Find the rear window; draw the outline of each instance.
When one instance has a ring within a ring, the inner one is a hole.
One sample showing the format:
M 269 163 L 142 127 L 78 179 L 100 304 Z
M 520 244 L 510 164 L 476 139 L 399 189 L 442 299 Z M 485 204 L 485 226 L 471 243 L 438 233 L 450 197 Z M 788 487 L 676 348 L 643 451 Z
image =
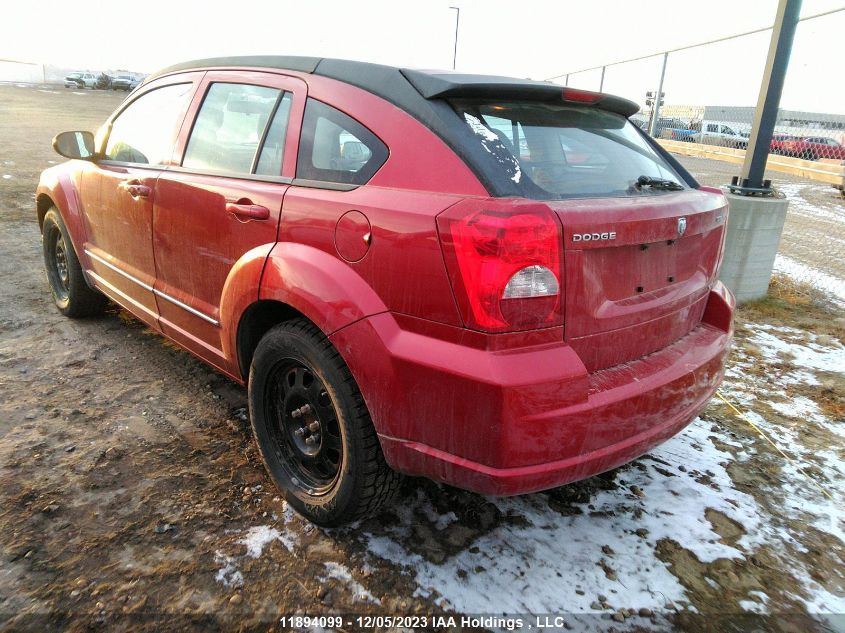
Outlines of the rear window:
M 474 138 L 495 161 L 497 177 L 510 180 L 518 185 L 523 196 L 538 199 L 604 196 L 636 196 L 657 194 L 663 191 L 647 187 L 639 189 L 634 186 L 640 176 L 670 181 L 686 186 L 683 180 L 624 116 L 596 108 L 529 101 L 498 102 L 474 99 L 452 100 L 451 106 L 473 133 Z

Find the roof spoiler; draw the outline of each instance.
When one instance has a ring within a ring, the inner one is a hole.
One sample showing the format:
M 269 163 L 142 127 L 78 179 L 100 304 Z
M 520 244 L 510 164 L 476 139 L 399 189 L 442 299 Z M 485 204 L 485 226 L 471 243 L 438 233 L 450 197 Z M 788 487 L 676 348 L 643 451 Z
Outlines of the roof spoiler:
M 586 105 L 591 105 L 629 117 L 639 111 L 639 105 L 621 97 L 565 87 L 554 83 L 495 76 L 444 72 L 440 71 L 432 72 L 408 69 L 400 69 L 401 73 L 416 90 L 426 99 L 465 98 L 521 99 L 526 100 L 571 102 Z

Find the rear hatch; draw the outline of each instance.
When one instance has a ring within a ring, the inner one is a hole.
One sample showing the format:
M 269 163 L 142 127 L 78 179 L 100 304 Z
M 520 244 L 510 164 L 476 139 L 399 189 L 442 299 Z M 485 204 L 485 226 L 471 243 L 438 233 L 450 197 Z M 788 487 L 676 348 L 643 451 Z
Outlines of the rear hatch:
M 515 210 L 520 199 L 540 201 L 562 224 L 562 259 L 560 284 L 564 336 L 591 372 L 623 363 L 662 349 L 699 325 L 720 259 L 727 211 L 725 199 L 717 189 L 704 189 L 674 160 L 626 119 L 637 107 L 593 93 L 573 92 L 563 87 L 561 92 L 536 98 L 468 96 L 448 101 L 473 138 L 466 139 L 467 155 L 496 197 L 513 200 Z
M 723 197 L 711 191 L 685 190 L 641 198 L 609 198 L 572 200 L 549 203 L 563 224 L 564 260 L 564 336 L 591 372 L 632 360 L 664 347 L 692 330 L 701 320 L 709 291 L 717 271 L 726 216 Z

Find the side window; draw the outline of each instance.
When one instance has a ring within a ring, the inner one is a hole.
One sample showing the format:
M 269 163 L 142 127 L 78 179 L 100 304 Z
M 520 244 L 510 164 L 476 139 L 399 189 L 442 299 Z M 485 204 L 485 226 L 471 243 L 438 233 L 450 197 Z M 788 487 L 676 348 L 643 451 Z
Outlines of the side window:
M 281 92 L 277 89 L 245 84 L 214 83 L 209 88 L 195 121 L 182 164 L 183 167 L 224 171 L 248 174 L 252 172 L 253 162 L 266 127 Z
M 105 151 L 105 159 L 139 164 L 160 165 L 169 160 L 172 153 L 176 135 L 192 91 L 192 84 L 186 83 L 166 86 L 147 92 L 134 101 L 113 120 Z
M 736 134 L 730 127 L 726 126 L 722 126 L 722 133 L 730 135 L 736 135 Z
M 718 126 L 714 124 L 708 124 L 707 127 L 707 132 L 718 133 Z
M 368 129 L 347 115 L 317 100 L 307 99 L 297 161 L 297 178 L 358 185 L 366 183 L 384 163 L 389 155 L 385 144 Z
M 261 175 L 280 176 L 284 154 L 284 146 L 291 106 L 291 93 L 285 92 L 277 107 L 264 141 L 256 168 L 255 173 Z

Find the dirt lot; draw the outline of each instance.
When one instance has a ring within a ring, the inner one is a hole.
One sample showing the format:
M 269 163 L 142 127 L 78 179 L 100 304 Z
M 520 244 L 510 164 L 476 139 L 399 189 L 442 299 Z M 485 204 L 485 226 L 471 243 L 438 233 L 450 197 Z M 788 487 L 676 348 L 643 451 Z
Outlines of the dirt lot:
M 61 129 L 94 129 L 125 95 L 0 85 L 0 478 L 0 627 L 4 630 L 274 630 L 283 616 L 294 614 L 562 614 L 567 627 L 579 630 L 736 630 L 821 631 L 845 629 L 845 346 L 845 320 L 804 288 L 782 281 L 773 300 L 743 309 L 738 319 L 737 345 L 724 393 L 785 451 L 786 458 L 718 400 L 681 435 L 632 464 L 590 480 L 545 493 L 509 499 L 491 499 L 417 480 L 407 482 L 403 501 L 373 520 L 342 530 L 319 530 L 303 522 L 277 497 L 253 447 L 245 414 L 245 392 L 116 309 L 98 319 L 70 321 L 53 310 L 43 269 L 32 198 L 39 171 L 58 159 L 49 146 L 52 135 Z M 357 622 L 348 618 L 338 630 L 356 630 Z M 475 623 L 488 628 L 509 628 L 489 620 Z

